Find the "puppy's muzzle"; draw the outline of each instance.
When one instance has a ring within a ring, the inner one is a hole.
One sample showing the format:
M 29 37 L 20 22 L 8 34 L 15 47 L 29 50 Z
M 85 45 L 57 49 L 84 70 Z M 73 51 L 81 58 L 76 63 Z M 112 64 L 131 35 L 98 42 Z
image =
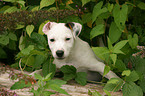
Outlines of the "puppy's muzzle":
M 56 54 L 58 58 L 62 58 L 64 54 L 64 51 L 62 50 L 58 50 L 57 49 Z

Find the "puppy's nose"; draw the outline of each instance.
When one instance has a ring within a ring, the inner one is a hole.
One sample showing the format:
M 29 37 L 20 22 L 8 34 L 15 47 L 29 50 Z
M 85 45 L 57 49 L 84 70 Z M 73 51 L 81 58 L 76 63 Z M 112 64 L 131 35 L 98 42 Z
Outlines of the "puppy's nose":
M 56 54 L 58 57 L 62 57 L 64 53 L 64 51 L 62 50 L 58 50 L 57 49 Z

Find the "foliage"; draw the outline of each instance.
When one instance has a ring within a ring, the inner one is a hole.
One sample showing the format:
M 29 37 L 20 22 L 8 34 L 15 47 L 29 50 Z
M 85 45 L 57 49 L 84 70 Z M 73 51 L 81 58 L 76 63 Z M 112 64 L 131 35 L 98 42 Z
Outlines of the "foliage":
M 50 89 L 51 89 L 56 91 L 60 93 L 68 95 L 68 94 L 64 89 L 60 88 L 63 84 L 66 84 L 66 82 L 61 80 L 55 79 L 56 80 L 51 80 L 51 73 L 47 75 L 48 76 L 42 77 L 42 76 L 38 74 L 34 74 L 36 79 L 38 79 L 38 88 L 35 90 L 33 87 L 31 91 L 32 92 L 34 93 L 34 96 L 50 96 L 52 94 L 56 94 L 53 92 L 47 90 Z
M 87 74 L 84 72 L 77 72 L 77 69 L 75 67 L 67 65 L 63 66 L 59 69 L 64 73 L 64 77 L 63 77 L 65 81 L 69 81 L 70 80 L 75 79 L 76 82 L 82 85 L 86 85 L 87 81 L 87 77 L 86 79 Z
M 111 70 L 112 70 L 119 75 L 121 79 L 117 79 L 113 78 L 106 83 L 104 90 L 108 96 L 110 94 L 106 91 L 116 91 L 122 89 L 124 96 L 142 96 L 145 91 L 144 83 L 145 81 L 145 63 L 144 53 L 145 39 L 145 27 L 144 23 L 145 19 L 145 4 L 143 0 L 109 0 L 45 0 L 35 1 L 33 0 L 2 0 L 0 3 L 0 52 L 0 59 L 9 59 L 15 56 L 15 63 L 11 66 L 19 67 L 23 70 L 31 71 L 42 68 L 43 75 L 47 77 L 47 74 L 52 73 L 51 77 L 53 77 L 56 69 L 54 64 L 52 64 L 52 57 L 49 49 L 47 43 L 46 38 L 42 32 L 42 28 L 45 23 L 49 21 L 62 22 L 78 22 L 83 25 L 83 29 L 80 37 L 84 40 L 89 42 L 93 50 L 97 56 L 103 60 L 106 64 L 104 71 L 104 76 Z M 73 67 L 68 66 L 60 68 L 64 74 L 64 79 L 67 80 L 74 79 L 81 84 L 84 85 L 86 81 L 84 73 L 76 73 L 76 69 Z M 100 42 L 98 38 L 102 37 L 103 39 L 104 47 L 96 47 L 96 42 Z M 98 91 L 93 93 L 99 95 Z M 9 54 L 11 51 L 13 55 Z M 56 88 L 56 86 L 53 87 Z

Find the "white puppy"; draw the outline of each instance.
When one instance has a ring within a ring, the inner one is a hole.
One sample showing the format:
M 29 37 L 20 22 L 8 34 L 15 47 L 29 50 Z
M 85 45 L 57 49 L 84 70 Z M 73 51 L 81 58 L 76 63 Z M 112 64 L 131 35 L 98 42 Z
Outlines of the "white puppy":
M 80 34 L 82 27 L 82 25 L 78 23 L 73 22 L 67 23 L 61 23 L 49 22 L 43 26 L 43 32 L 47 35 L 49 47 L 50 47 L 53 57 L 55 58 L 54 63 L 58 69 L 64 65 L 72 65 L 77 68 L 77 70 L 82 72 L 95 71 L 101 73 L 99 74 L 103 74 L 104 70 L 105 64 L 97 60 L 97 59 L 91 48 L 90 48 L 89 44 L 81 40 L 78 36 Z M 112 78 L 118 78 L 118 76 L 114 73 L 111 70 L 105 77 L 109 79 Z

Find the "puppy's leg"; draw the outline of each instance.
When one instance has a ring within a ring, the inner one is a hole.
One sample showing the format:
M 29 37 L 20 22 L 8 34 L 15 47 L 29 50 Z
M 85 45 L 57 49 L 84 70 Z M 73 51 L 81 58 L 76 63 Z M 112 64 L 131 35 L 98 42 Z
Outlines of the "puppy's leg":
M 97 71 L 98 72 L 102 75 L 103 75 L 105 66 L 105 64 L 96 60 L 93 61 L 92 59 L 93 63 L 92 61 L 91 64 L 89 66 L 89 70 L 93 71 Z M 110 71 L 109 71 L 107 75 L 104 76 L 109 79 L 114 78 L 119 78 L 114 72 Z

